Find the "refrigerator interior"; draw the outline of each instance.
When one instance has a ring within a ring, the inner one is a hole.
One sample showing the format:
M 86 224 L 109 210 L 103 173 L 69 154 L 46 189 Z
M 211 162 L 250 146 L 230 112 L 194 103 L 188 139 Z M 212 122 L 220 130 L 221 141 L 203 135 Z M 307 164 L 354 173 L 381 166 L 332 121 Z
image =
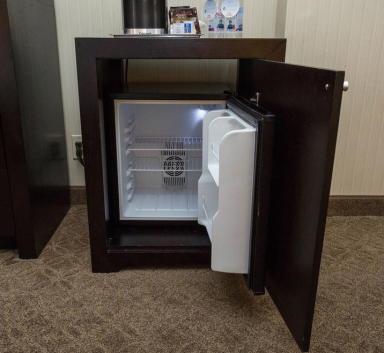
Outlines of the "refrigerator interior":
M 116 133 L 118 164 L 119 202 L 121 220 L 198 220 L 198 194 L 197 190 L 198 182 L 202 172 L 202 134 L 203 118 L 208 112 L 225 108 L 227 102 L 216 100 L 193 101 L 169 100 L 154 101 L 144 100 L 115 100 Z

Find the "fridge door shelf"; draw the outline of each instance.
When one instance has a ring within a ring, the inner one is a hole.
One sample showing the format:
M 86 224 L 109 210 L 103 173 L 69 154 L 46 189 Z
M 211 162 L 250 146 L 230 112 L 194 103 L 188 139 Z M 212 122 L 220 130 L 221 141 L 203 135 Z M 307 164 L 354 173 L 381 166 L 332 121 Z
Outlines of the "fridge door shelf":
M 246 122 L 229 110 L 221 110 L 208 113 L 204 118 L 203 125 L 203 171 L 198 183 L 198 222 L 206 227 L 212 244 L 212 251 L 211 266 L 213 270 L 224 272 L 247 274 L 249 269 L 250 237 L 251 231 L 254 178 L 255 148 L 255 140 L 257 136 L 257 129 Z
M 234 161 L 243 158 L 244 153 L 249 153 L 246 149 L 241 147 L 246 147 L 250 138 L 249 132 L 253 132 L 254 128 L 241 119 L 224 111 L 223 115 L 211 121 L 208 130 L 208 169 L 216 183 L 219 186 L 220 167 L 219 169 L 221 150 L 225 150 L 225 157 L 227 161 Z M 230 177 L 232 178 L 233 170 L 222 169 L 222 173 L 227 172 L 231 173 Z M 238 140 L 242 140 L 242 143 L 238 143 Z M 248 149 L 252 149 L 253 145 L 252 145 Z

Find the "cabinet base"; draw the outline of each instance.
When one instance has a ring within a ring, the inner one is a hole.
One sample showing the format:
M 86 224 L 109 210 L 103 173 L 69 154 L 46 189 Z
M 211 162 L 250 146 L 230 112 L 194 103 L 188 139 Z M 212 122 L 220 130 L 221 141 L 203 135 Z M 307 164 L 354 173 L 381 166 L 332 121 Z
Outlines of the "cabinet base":
M 154 267 L 163 268 L 173 266 L 181 267 L 186 266 L 190 267 L 192 266 L 205 267 L 209 268 L 211 260 L 210 248 L 208 252 L 192 253 L 119 253 L 113 252 L 107 254 L 106 259 L 102 264 L 92 264 L 92 273 L 107 273 L 118 272 L 121 270 L 128 268 L 141 267 L 139 268 L 148 267 Z
M 3 237 L 5 238 L 0 238 L 0 249 L 17 249 L 17 245 L 16 238 L 12 237 Z
M 177 266 L 190 266 L 199 265 L 210 266 L 211 260 L 211 244 L 205 227 L 197 224 L 197 222 L 156 222 L 152 224 L 145 222 L 139 222 L 136 224 L 121 226 L 115 230 L 113 238 L 109 240 L 105 254 L 92 259 L 92 271 L 105 273 L 112 272 L 116 272 L 127 267 L 142 266 L 154 266 L 158 267 Z

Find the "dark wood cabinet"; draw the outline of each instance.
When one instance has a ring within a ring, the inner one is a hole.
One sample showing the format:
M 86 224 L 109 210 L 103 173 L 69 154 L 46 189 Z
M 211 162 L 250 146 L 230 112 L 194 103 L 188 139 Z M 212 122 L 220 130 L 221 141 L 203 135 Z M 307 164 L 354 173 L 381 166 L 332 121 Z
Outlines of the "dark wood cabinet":
M 258 152 L 271 151 L 269 158 L 259 159 L 256 165 L 269 176 L 257 175 L 257 182 L 270 189 L 270 193 L 260 192 L 263 188 L 254 191 L 253 222 L 251 232 L 249 270 L 245 277 L 248 287 L 256 294 L 263 294 L 266 287 L 301 349 L 307 351 L 309 346 L 317 287 L 341 101 L 344 72 L 316 69 L 284 64 L 286 39 L 192 39 L 120 38 L 116 39 L 78 38 L 76 42 L 78 78 L 84 151 L 92 266 L 93 272 L 112 272 L 126 266 L 145 264 L 161 265 L 171 263 L 209 262 L 211 255 L 210 241 L 196 222 L 126 221 L 119 217 L 115 112 L 113 104 L 115 99 L 185 99 L 181 91 L 156 91 L 156 84 L 151 90 L 135 91 L 124 85 L 123 59 L 144 59 L 236 59 L 238 63 L 236 92 L 220 92 L 228 98 L 235 96 L 248 111 L 263 109 L 275 116 L 273 133 L 264 123 L 257 125 L 262 142 L 257 145 Z M 204 99 L 204 91 L 202 86 L 189 98 Z
M 16 241 L 12 213 L 12 207 L 10 194 L 9 190 L 8 175 L 6 168 L 6 163 L 4 150 L 1 123 L 0 121 L 0 248 L 11 248 L 16 247 Z
M 11 199 L 9 189 L 8 179 L 8 175 L 6 170 L 0 170 L 0 248 L 12 248 L 16 247 L 16 241 L 14 225 L 13 220 Z
M 0 232 L 0 247 L 5 248 L 18 248 L 20 258 L 36 258 L 49 240 L 69 208 L 68 169 L 67 165 L 63 116 L 54 10 L 53 1 L 38 2 L 26 0 L 16 2 L 12 1 L 0 0 L 0 129 Z
M 1 121 L 0 123 L 0 170 L 6 170 L 6 164 L 4 151 L 3 140 L 2 134 Z

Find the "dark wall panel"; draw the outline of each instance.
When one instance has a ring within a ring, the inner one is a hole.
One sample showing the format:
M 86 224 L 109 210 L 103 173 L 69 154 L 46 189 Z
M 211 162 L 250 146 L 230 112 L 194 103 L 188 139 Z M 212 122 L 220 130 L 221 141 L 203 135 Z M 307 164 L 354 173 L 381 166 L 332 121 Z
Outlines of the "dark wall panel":
M 0 118 L 0 170 L 5 170 L 6 168 L 5 156 L 4 151 L 3 139 L 2 135 L 1 120 L 1 116 Z
M 3 239 L 7 233 L 6 244 L 3 241 L 1 247 L 10 247 L 9 227 L 10 223 L 8 221 L 12 219 L 15 227 L 13 234 L 21 233 L 26 238 L 31 238 L 33 234 L 31 230 L 29 200 L 22 133 L 18 95 L 16 81 L 11 38 L 6 0 L 0 0 L 0 115 L 2 135 L 2 145 L 3 149 L 2 166 L 3 170 L 7 169 L 7 173 L 2 176 L 3 180 L 1 185 L 4 211 L 5 212 L 1 228 L 9 231 L 3 230 Z M 16 223 L 13 217 L 17 213 L 19 221 Z M 14 235 L 12 244 L 16 247 L 16 238 Z M 12 203 L 7 201 L 10 196 Z
M 14 1 L 8 0 L 8 7 L 20 108 L 22 131 L 24 142 L 25 156 L 30 200 L 35 252 L 39 253 L 50 238 L 69 208 L 68 171 L 61 87 L 58 52 L 54 0 L 22 0 Z M 20 257 L 33 257 L 29 239 L 22 239 L 19 243 L 19 249 Z
M 4 170 L 0 170 L 0 248 L 5 248 L 14 247 L 16 244 L 16 240 L 14 230 L 13 217 L 12 213 L 11 200 L 9 191 L 8 178 L 7 172 Z

